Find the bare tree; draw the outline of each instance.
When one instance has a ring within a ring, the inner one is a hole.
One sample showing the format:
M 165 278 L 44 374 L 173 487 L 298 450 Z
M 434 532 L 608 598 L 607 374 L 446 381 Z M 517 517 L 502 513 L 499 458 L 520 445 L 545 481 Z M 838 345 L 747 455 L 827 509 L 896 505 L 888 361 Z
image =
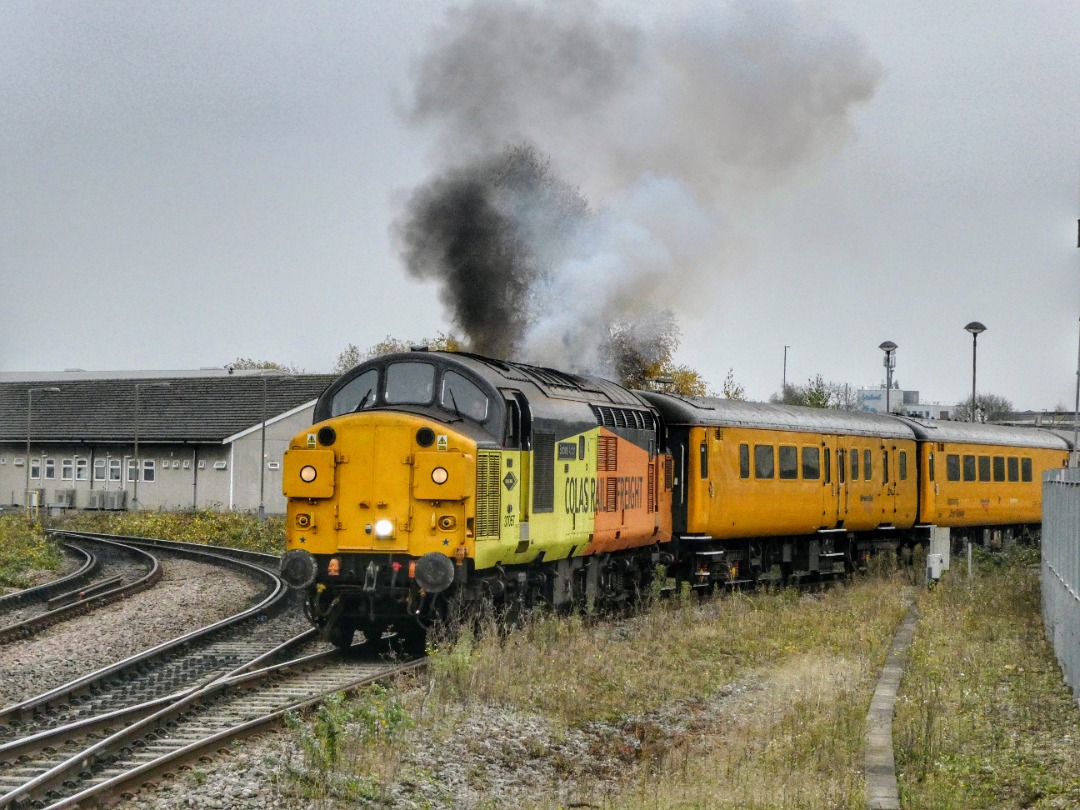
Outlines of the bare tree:
M 992 394 L 980 394 L 975 398 L 976 410 L 976 421 L 983 422 L 992 422 L 1004 420 L 1014 411 L 1013 403 L 1003 396 Z M 958 404 L 954 412 L 954 418 L 959 421 L 971 421 L 972 405 L 972 400 L 970 396 L 964 401 Z

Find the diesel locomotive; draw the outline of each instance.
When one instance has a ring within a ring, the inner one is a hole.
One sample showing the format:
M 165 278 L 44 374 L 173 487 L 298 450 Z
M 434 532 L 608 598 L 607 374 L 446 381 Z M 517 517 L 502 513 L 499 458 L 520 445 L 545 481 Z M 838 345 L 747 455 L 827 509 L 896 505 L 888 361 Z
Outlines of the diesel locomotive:
M 375 643 L 391 630 L 409 646 L 421 646 L 427 628 L 458 603 L 606 607 L 631 602 L 658 572 L 698 588 L 850 570 L 876 549 L 926 541 L 937 526 L 970 537 L 992 529 L 1008 534 L 1027 531 L 1041 522 L 1041 473 L 1068 462 L 1069 443 L 1050 432 L 633 391 L 603 379 L 462 353 L 414 351 L 375 358 L 343 374 L 318 398 L 312 427 L 293 438 L 285 455 L 283 490 L 288 499 L 283 576 L 291 586 L 305 590 L 307 615 L 328 641 L 347 648 L 358 632 Z

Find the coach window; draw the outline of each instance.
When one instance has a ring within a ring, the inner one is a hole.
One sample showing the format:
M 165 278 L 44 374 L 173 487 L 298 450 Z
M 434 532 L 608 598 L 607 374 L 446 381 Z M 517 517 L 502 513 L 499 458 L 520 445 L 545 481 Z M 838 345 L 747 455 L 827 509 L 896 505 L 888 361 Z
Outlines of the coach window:
M 781 445 L 779 448 L 779 479 L 792 480 L 798 478 L 798 452 L 797 447 Z
M 699 446 L 700 474 L 701 478 L 704 479 L 708 478 L 708 446 L 706 441 L 702 441 Z
M 960 456 L 957 454 L 949 454 L 946 459 L 947 465 L 947 480 L 951 482 L 959 482 L 961 479 L 961 471 Z
M 378 380 L 378 371 L 371 368 L 348 382 L 335 394 L 331 403 L 331 416 L 337 416 L 373 407 L 376 399 L 375 392 Z
M 422 405 L 432 402 L 434 387 L 435 367 L 429 363 L 413 362 L 397 362 L 386 367 L 385 400 L 388 404 L 411 404 Z
M 824 465 L 823 469 L 824 475 L 824 483 L 827 484 L 831 483 L 831 452 L 829 448 L 825 448 L 823 456 Z
M 868 481 L 872 479 L 872 451 L 867 448 L 864 452 L 864 479 Z
M 976 481 L 976 460 L 974 455 L 963 455 L 963 480 L 966 482 Z
M 889 454 L 887 450 L 883 450 L 883 484 L 889 484 Z
M 981 455 L 978 458 L 978 476 L 980 482 L 989 482 L 991 479 L 991 456 Z
M 859 476 L 859 451 L 853 448 L 850 452 L 851 467 L 850 476 L 851 481 L 857 481 Z
M 1032 459 L 1028 457 L 1021 458 L 1021 478 L 1022 482 L 1032 482 Z
M 993 456 L 993 480 L 996 482 L 1003 482 L 1006 480 L 1005 475 L 1005 458 L 1002 456 Z
M 1019 461 L 1018 457 L 1008 457 L 1007 462 L 1007 480 L 1010 482 L 1015 482 L 1019 481 Z
M 759 479 L 771 479 L 775 476 L 774 453 L 774 447 L 770 445 L 755 445 L 754 449 L 755 463 L 755 477 Z
M 837 455 L 838 484 L 842 484 L 845 482 L 846 460 L 845 456 L 847 451 L 838 448 Z
M 818 480 L 820 477 L 820 453 L 819 448 L 803 446 L 802 451 L 802 476 L 804 480 Z
M 748 479 L 750 475 L 749 448 L 748 444 L 742 442 L 739 447 L 739 460 L 740 478 L 744 479 Z
M 453 371 L 446 371 L 443 377 L 441 389 L 440 402 L 443 408 L 451 412 L 459 414 L 480 422 L 486 421 L 489 413 L 490 404 L 488 398 L 477 385 L 463 376 Z
M 906 451 L 899 451 L 898 455 L 899 477 L 900 481 L 907 481 L 907 455 Z M 931 473 L 932 471 L 932 455 L 931 457 Z
M 934 482 L 935 478 L 935 471 L 934 454 L 929 452 L 928 457 L 928 476 L 930 482 Z

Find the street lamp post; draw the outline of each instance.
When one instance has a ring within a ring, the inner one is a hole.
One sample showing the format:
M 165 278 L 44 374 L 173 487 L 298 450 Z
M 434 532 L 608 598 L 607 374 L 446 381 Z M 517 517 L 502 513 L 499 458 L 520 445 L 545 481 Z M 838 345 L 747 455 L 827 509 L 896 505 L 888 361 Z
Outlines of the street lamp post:
M 59 393 L 61 389 L 57 387 L 30 387 L 27 392 L 28 397 L 27 420 L 27 434 L 26 457 L 25 461 L 26 465 L 26 483 L 24 493 L 24 502 L 25 508 L 29 513 L 30 505 L 29 501 L 30 485 L 30 458 L 32 423 L 32 402 L 34 392 L 46 392 Z
M 886 371 L 886 414 L 891 413 L 890 402 L 890 394 L 892 386 L 892 373 L 895 366 L 895 350 L 899 347 L 893 341 L 885 341 L 878 347 L 885 352 L 884 364 Z
M 137 511 L 139 507 L 138 492 L 138 483 L 142 476 L 141 462 L 139 456 L 139 430 L 140 388 L 163 388 L 170 387 L 169 382 L 159 382 L 155 383 L 135 383 L 134 426 L 134 451 L 135 473 L 133 483 L 132 511 Z
M 786 394 L 786 379 L 787 357 L 787 350 L 791 347 L 788 345 L 784 345 L 784 352 L 783 373 L 782 384 L 781 397 L 783 398 Z
M 260 499 L 258 511 L 258 521 L 264 521 L 266 516 L 264 497 L 265 486 L 266 454 L 267 391 L 267 378 L 272 376 L 287 380 L 294 380 L 295 378 L 274 369 L 266 369 L 260 373 L 263 382 L 262 393 L 262 416 L 260 434 Z
M 975 423 L 976 419 L 976 368 L 977 346 L 977 338 L 982 332 L 986 331 L 986 327 L 980 322 L 974 321 L 964 326 L 965 330 L 972 334 L 973 340 L 972 373 L 972 397 L 970 421 Z

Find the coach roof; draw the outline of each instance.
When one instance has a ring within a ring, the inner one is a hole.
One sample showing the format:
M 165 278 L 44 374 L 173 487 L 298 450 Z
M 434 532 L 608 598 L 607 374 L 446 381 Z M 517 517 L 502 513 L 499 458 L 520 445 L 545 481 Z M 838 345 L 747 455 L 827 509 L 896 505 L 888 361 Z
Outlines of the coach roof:
M 914 440 L 915 435 L 910 427 L 891 417 L 869 413 L 752 402 L 708 397 L 686 397 L 650 392 L 638 392 L 656 408 L 670 425 L 695 425 L 725 427 L 742 427 L 826 434 L 872 436 L 876 437 Z
M 898 417 L 898 419 L 908 424 L 919 439 L 924 441 L 975 444 L 1001 445 L 1062 450 L 1068 450 L 1069 446 L 1065 439 L 1046 430 L 1035 428 L 1015 427 L 965 422 L 925 420 L 908 417 Z

